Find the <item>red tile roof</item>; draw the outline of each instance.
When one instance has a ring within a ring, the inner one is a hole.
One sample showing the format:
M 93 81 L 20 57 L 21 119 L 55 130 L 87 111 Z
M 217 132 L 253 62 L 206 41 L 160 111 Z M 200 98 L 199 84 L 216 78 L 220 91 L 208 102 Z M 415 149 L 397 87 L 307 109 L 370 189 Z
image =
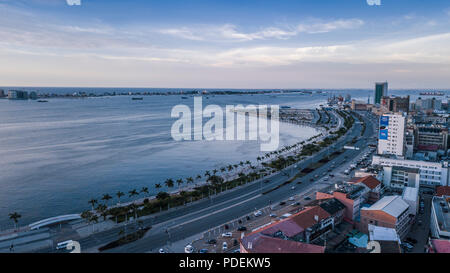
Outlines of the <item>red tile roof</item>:
M 450 196 L 450 186 L 440 186 L 436 188 L 436 194 L 437 196 L 441 196 L 445 195 L 446 196 Z
M 288 240 L 285 240 L 278 238 L 268 236 L 261 233 L 257 233 L 250 236 L 243 237 L 241 244 L 249 253 L 324 253 L 325 247 Z
M 304 229 L 311 227 L 318 222 L 331 216 L 330 214 L 319 206 L 313 206 L 315 207 L 310 207 L 298 213 L 293 215 L 290 219 L 298 225 Z M 319 216 L 318 217 L 316 221 L 315 216 Z
M 434 249 L 436 253 L 450 253 L 450 240 L 438 240 L 434 239 L 436 240 L 432 240 L 432 244 Z
M 349 182 L 353 184 L 363 183 L 365 185 L 372 190 L 376 188 L 377 186 L 381 184 L 381 182 L 374 177 L 370 175 L 371 176 L 360 177 L 356 177 L 352 178 Z

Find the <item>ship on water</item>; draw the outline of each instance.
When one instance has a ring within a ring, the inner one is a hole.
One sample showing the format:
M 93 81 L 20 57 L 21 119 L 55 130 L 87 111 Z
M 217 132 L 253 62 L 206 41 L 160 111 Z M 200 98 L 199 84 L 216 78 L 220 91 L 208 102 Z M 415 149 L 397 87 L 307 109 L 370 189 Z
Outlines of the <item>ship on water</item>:
M 420 95 L 425 96 L 444 96 L 444 93 L 442 92 L 421 92 Z

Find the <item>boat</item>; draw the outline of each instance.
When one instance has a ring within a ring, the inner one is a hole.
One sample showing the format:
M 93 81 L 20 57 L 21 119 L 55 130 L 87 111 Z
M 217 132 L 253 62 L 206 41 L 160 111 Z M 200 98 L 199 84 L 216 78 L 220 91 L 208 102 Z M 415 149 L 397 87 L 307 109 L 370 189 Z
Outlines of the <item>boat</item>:
M 37 100 L 37 102 L 42 102 L 40 103 L 49 102 L 46 100 Z
M 425 96 L 442 96 L 445 94 L 442 92 L 421 92 L 420 95 Z
M 132 100 L 143 100 L 143 98 L 141 97 L 133 97 Z
M 188 97 L 184 96 L 180 97 L 183 99 L 188 99 Z

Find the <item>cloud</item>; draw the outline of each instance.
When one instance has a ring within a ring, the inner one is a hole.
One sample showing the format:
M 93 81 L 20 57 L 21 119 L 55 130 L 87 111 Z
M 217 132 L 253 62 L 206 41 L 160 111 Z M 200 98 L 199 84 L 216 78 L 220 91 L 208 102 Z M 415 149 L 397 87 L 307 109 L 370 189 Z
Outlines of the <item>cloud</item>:
M 267 27 L 255 32 L 247 32 L 239 31 L 237 26 L 231 24 L 227 24 L 220 26 L 205 26 L 187 27 L 164 29 L 159 30 L 159 33 L 165 34 L 180 38 L 198 41 L 249 41 L 258 40 L 277 39 L 281 40 L 288 39 L 303 33 L 313 34 L 320 33 L 325 33 L 333 31 L 359 28 L 364 25 L 364 21 L 359 19 L 342 19 L 325 22 L 321 22 L 305 23 L 299 24 L 293 27 L 283 29 L 278 27 Z

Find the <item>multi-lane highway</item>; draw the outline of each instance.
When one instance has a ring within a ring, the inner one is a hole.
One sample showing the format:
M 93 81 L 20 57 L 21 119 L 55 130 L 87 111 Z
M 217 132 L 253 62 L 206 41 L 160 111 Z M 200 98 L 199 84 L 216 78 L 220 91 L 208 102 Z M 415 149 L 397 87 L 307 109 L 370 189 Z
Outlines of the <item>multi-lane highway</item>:
M 360 150 L 346 150 L 331 161 L 300 178 L 301 184 L 292 183 L 295 187 L 294 191 L 289 185 L 281 187 L 266 194 L 261 194 L 288 180 L 290 175 L 294 175 L 311 164 L 318 161 L 325 156 L 341 149 L 355 137 L 360 137 L 362 126 L 355 117 L 355 123 L 350 132 L 337 143 L 301 162 L 293 165 L 285 170 L 272 176 L 220 194 L 208 200 L 204 200 L 168 211 L 153 217 L 143 220 L 144 225 L 152 225 L 152 229 L 140 240 L 106 251 L 110 252 L 148 252 L 164 246 L 169 242 L 175 242 L 203 232 L 237 218 L 269 205 L 274 204 L 313 187 L 315 182 L 319 180 L 333 164 L 338 167 L 348 159 L 356 158 L 366 146 L 366 141 L 374 134 L 373 119 L 363 116 L 367 127 L 363 136 L 353 145 L 360 148 Z M 82 250 L 94 251 L 98 247 L 117 239 L 123 227 L 116 227 L 103 232 L 99 232 L 79 240 Z M 134 225 L 130 224 L 128 230 Z

